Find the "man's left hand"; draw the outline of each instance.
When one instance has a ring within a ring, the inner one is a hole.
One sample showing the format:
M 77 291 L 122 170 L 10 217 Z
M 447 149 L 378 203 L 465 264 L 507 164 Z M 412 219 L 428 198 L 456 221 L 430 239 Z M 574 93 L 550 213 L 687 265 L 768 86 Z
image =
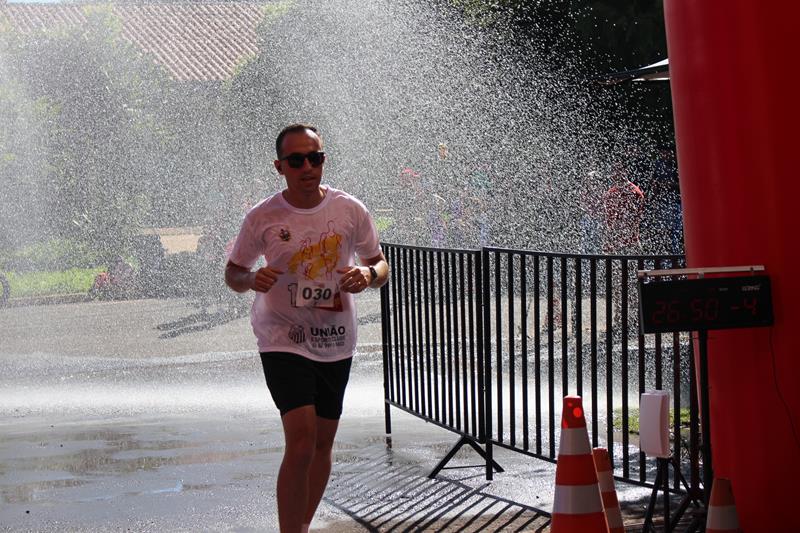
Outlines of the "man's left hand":
M 359 293 L 368 288 L 371 281 L 371 276 L 368 267 L 352 266 L 349 266 L 337 269 L 338 273 L 343 274 L 339 282 L 340 289 L 345 292 L 354 293 Z

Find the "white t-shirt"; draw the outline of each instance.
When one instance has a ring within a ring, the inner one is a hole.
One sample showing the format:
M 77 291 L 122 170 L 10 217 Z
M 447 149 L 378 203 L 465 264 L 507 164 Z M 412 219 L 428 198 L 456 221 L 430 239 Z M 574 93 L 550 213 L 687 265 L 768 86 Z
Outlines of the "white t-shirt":
M 262 255 L 267 265 L 283 271 L 275 285 L 266 293 L 257 292 L 251 313 L 251 323 L 258 342 L 259 351 L 278 351 L 295 353 L 317 361 L 329 362 L 350 358 L 355 350 L 357 335 L 356 313 L 353 294 L 339 291 L 338 284 L 341 275 L 336 269 L 354 265 L 355 257 L 371 258 L 380 254 L 381 250 L 375 225 L 364 204 L 354 197 L 342 191 L 324 186 L 326 193 L 321 203 L 312 209 L 302 209 L 291 206 L 279 192 L 260 202 L 247 213 L 229 258 L 234 264 L 251 269 Z

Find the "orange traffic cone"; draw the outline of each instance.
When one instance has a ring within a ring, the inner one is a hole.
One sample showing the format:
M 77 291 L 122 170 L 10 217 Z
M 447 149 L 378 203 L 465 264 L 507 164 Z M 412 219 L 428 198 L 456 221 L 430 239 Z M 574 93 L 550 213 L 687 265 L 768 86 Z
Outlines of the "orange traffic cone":
M 561 438 L 556 470 L 555 492 L 551 524 L 551 533 L 609 533 L 604 512 L 596 473 L 587 431 L 581 396 L 565 396 L 563 402 Z
M 741 533 L 730 481 L 724 478 L 716 478 L 713 482 L 710 500 L 708 509 L 705 533 Z
M 615 487 L 610 460 L 608 452 L 605 448 L 594 448 L 592 451 L 600 489 L 603 505 L 608 526 L 610 533 L 624 533 L 625 529 L 622 519 L 621 511 Z

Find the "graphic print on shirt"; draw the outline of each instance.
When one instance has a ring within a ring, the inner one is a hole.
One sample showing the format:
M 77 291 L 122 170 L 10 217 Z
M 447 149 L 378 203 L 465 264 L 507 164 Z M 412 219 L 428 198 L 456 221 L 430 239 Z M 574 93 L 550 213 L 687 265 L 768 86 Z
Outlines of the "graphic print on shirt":
M 288 265 L 288 269 L 290 273 L 297 275 L 298 282 L 289 285 L 292 307 L 311 307 L 333 311 L 343 311 L 341 296 L 335 276 L 336 267 L 340 257 L 340 250 L 343 239 L 341 235 L 336 232 L 334 220 L 330 220 L 327 225 L 329 231 L 321 233 L 316 243 L 310 238 L 306 238 L 301 241 L 298 249 L 291 258 Z

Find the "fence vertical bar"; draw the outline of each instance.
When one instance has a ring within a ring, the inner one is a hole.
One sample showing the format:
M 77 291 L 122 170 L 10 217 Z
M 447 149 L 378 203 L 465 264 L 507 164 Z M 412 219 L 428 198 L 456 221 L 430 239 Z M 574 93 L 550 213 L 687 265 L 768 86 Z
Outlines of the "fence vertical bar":
M 629 390 L 628 377 L 628 339 L 629 335 L 628 326 L 628 321 L 629 297 L 628 290 L 629 276 L 628 259 L 624 257 L 621 261 L 621 300 L 622 322 L 621 365 L 621 384 L 622 392 L 621 396 L 622 408 L 621 430 L 622 432 L 622 450 L 623 476 L 628 478 L 630 474 L 629 439 L 629 401 L 628 394 Z
M 460 369 L 460 337 L 459 326 L 460 310 L 458 304 L 459 298 L 458 293 L 456 259 L 457 252 L 450 253 L 450 279 L 448 284 L 451 288 L 451 296 L 452 320 L 451 333 L 453 347 L 451 364 L 453 368 L 454 411 L 455 413 L 455 425 L 456 429 L 461 430 L 461 399 L 460 392 L 461 382 L 459 373 Z
M 459 269 L 458 293 L 460 300 L 460 337 L 461 355 L 462 383 L 462 411 L 464 431 L 467 432 L 469 427 L 469 380 L 467 358 L 468 341 L 467 336 L 467 312 L 465 282 L 465 273 L 464 252 L 459 252 L 458 257 Z
M 655 388 L 660 391 L 663 387 L 663 382 L 662 368 L 663 362 L 662 341 L 662 337 L 660 333 L 656 333 L 655 336 L 655 359 L 654 363 L 655 373 Z
M 613 293 L 612 278 L 613 266 L 611 258 L 606 258 L 605 272 L 606 318 L 606 422 L 607 444 L 610 460 L 613 468 L 615 460 L 614 456 L 613 447 L 614 440 L 613 435 L 613 317 L 612 313 L 614 292 Z
M 582 322 L 583 315 L 582 302 L 582 297 L 583 293 L 582 286 L 582 258 L 578 256 L 575 260 L 575 328 L 574 332 L 575 338 L 576 368 L 576 383 L 577 395 L 583 397 L 583 344 L 582 331 L 583 327 Z
M 432 340 L 431 355 L 434 376 L 433 391 L 435 419 L 440 421 L 443 416 L 443 411 L 444 407 L 441 401 L 440 390 L 440 385 L 443 385 L 441 376 L 442 372 L 439 366 L 439 356 L 437 347 L 441 345 L 441 331 L 437 326 L 437 319 L 439 315 L 437 312 L 437 305 L 436 282 L 438 271 L 436 267 L 438 259 L 438 253 L 431 250 L 429 253 L 429 258 L 430 274 L 428 279 L 430 287 L 430 304 L 429 306 L 431 315 L 430 326 Z
M 559 289 L 561 309 L 560 308 L 561 346 L 562 370 L 562 387 L 561 396 L 563 397 L 569 394 L 569 364 L 568 341 L 568 303 L 567 280 L 567 260 L 565 256 L 562 256 L 560 262 L 560 285 Z
M 547 326 L 548 348 L 548 365 L 549 417 L 548 426 L 549 456 L 555 459 L 555 398 L 554 393 L 555 383 L 554 368 L 555 364 L 554 359 L 554 337 L 553 324 L 554 320 L 553 311 L 553 297 L 554 293 L 553 280 L 553 256 L 547 256 Z
M 447 416 L 447 422 L 450 426 L 454 425 L 453 379 L 452 343 L 451 312 L 452 304 L 452 299 L 450 283 L 449 252 L 444 252 L 443 257 L 442 289 L 444 293 L 442 301 L 447 303 L 444 306 L 444 336 L 445 352 L 446 356 L 445 361 L 446 366 L 447 396 L 446 400 L 448 405 Z
M 541 379 L 541 319 L 540 298 L 541 294 L 540 277 L 540 257 L 536 254 L 534 257 L 534 352 L 535 376 L 534 374 L 535 386 L 536 404 L 535 408 L 536 454 L 542 455 L 542 410 Z
M 432 366 L 431 355 L 431 343 L 430 304 L 428 286 L 427 280 L 429 279 L 429 263 L 428 259 L 429 255 L 427 251 L 423 251 L 421 257 L 422 279 L 420 280 L 421 284 L 421 294 L 423 303 L 424 319 L 424 349 L 426 365 L 428 374 L 426 382 L 427 411 L 426 413 L 429 418 L 434 417 L 432 383 L 436 378 L 435 370 Z
M 528 316 L 527 295 L 527 277 L 526 254 L 519 254 L 520 268 L 520 307 L 521 315 L 520 319 L 521 329 L 521 357 L 522 355 L 521 368 L 522 376 L 521 380 L 522 386 L 522 398 L 523 450 L 529 450 L 529 423 L 528 372 L 528 347 L 527 343 L 528 335 Z
M 485 390 L 482 396 L 484 408 L 483 408 L 485 428 L 486 480 L 493 480 L 493 469 L 491 464 L 493 453 L 492 443 L 493 429 L 492 413 L 493 409 L 491 379 L 492 372 L 491 361 L 492 357 L 490 331 L 491 325 L 489 259 L 489 252 L 484 248 L 481 253 L 481 271 L 482 289 L 483 337 L 484 341 L 483 356 L 484 367 L 482 380 Z
M 680 333 L 676 332 L 673 335 L 673 427 L 673 436 L 674 448 L 673 453 L 679 460 L 681 451 L 680 447 L 681 439 L 680 429 L 681 425 L 681 390 L 680 386 L 681 366 Z M 673 472 L 673 486 L 676 490 L 680 488 L 680 480 L 677 472 Z
M 662 337 L 660 333 L 657 333 L 655 340 L 655 360 L 654 364 L 655 368 L 655 388 L 660 391 L 663 387 L 662 378 L 663 380 L 662 371 L 663 360 L 662 345 Z M 657 268 L 665 266 L 659 261 Z
M 509 344 L 508 348 L 509 360 L 508 364 L 509 380 L 509 441 L 512 446 L 516 446 L 516 405 L 515 382 L 515 360 L 516 356 L 515 345 L 515 320 L 514 283 L 513 252 L 507 253 L 507 278 L 508 320 Z
M 409 271 L 408 248 L 402 248 L 402 257 L 403 267 L 401 275 L 403 279 L 403 306 L 405 317 L 406 350 L 410 356 L 407 365 L 408 406 L 418 410 L 417 396 L 414 392 L 416 388 L 416 381 L 414 378 L 416 371 L 416 366 L 415 355 L 413 352 L 413 338 L 411 335 L 411 328 L 413 328 L 413 321 L 411 317 L 411 308 L 409 291 L 410 279 Z
M 597 341 L 598 329 L 597 304 L 597 258 L 590 258 L 590 355 L 591 377 L 592 417 L 592 447 L 598 447 L 598 400 L 598 345 Z
M 646 389 L 645 367 L 646 363 L 645 356 L 645 339 L 640 327 L 638 347 L 638 385 L 639 399 L 641 402 L 641 398 Z M 639 467 L 639 482 L 645 482 L 647 473 L 646 468 L 646 454 L 640 450 L 638 463 Z M 644 261 L 640 258 L 637 266 L 639 271 L 644 269 Z
M 385 433 L 387 437 L 392 434 L 390 405 L 391 397 L 391 387 L 393 382 L 392 369 L 392 354 L 390 304 L 389 299 L 390 295 L 388 283 L 383 285 L 380 290 L 381 306 L 381 330 L 383 365 L 384 413 Z M 387 263 L 390 260 L 392 251 L 391 248 L 386 248 Z
M 401 265 L 402 267 L 400 249 L 397 249 L 393 257 L 392 271 L 396 273 L 392 285 L 395 308 L 393 313 L 395 322 L 395 343 L 397 348 L 396 353 L 397 359 L 396 364 L 397 386 L 395 400 L 405 406 L 405 358 L 404 339 L 402 323 L 402 285 L 403 283 Z
M 413 352 L 412 360 L 413 362 L 413 374 L 414 408 L 419 412 L 423 410 L 424 403 L 421 401 L 420 386 L 422 373 L 420 347 L 417 327 L 418 321 L 417 293 L 416 288 L 417 280 L 415 279 L 416 261 L 416 250 L 408 249 L 408 256 L 407 273 L 408 307 L 410 318 L 410 348 Z
M 499 252 L 495 252 L 495 325 L 496 347 L 495 351 L 496 373 L 496 383 L 497 387 L 496 394 L 497 429 L 498 441 L 504 443 L 504 430 L 503 403 L 502 370 L 503 366 L 502 361 L 503 352 L 502 347 L 502 317 L 501 294 L 501 256 Z
M 413 254 L 414 280 L 413 291 L 415 307 L 415 325 L 414 332 L 416 357 L 418 361 L 419 375 L 419 386 L 420 412 L 425 412 L 427 407 L 425 389 L 425 385 L 427 381 L 428 371 L 425 364 L 423 340 L 423 302 L 421 296 L 421 253 L 419 249 L 414 249 Z
M 478 394 L 482 394 L 482 384 L 480 377 L 482 366 L 476 366 L 476 351 L 480 350 L 482 339 L 480 335 L 480 326 L 476 332 L 476 316 L 479 312 L 482 301 L 480 284 L 476 282 L 477 273 L 474 271 L 477 267 L 475 254 L 471 253 L 468 257 L 467 266 L 467 282 L 468 286 L 467 293 L 475 296 L 469 300 L 469 317 L 470 359 L 470 369 L 471 381 L 470 390 L 472 407 L 471 412 L 472 416 L 471 420 L 472 434 L 479 438 L 482 434 L 482 427 L 478 425 L 478 420 L 482 420 L 479 412 L 482 408 L 478 401 Z
M 447 384 L 446 344 L 447 342 L 445 324 L 445 299 L 443 281 L 442 251 L 437 251 L 437 259 L 438 295 L 439 311 L 438 315 L 439 321 L 439 346 L 440 368 L 441 400 L 441 422 L 447 421 L 447 413 L 446 409 L 448 405 L 447 398 Z

